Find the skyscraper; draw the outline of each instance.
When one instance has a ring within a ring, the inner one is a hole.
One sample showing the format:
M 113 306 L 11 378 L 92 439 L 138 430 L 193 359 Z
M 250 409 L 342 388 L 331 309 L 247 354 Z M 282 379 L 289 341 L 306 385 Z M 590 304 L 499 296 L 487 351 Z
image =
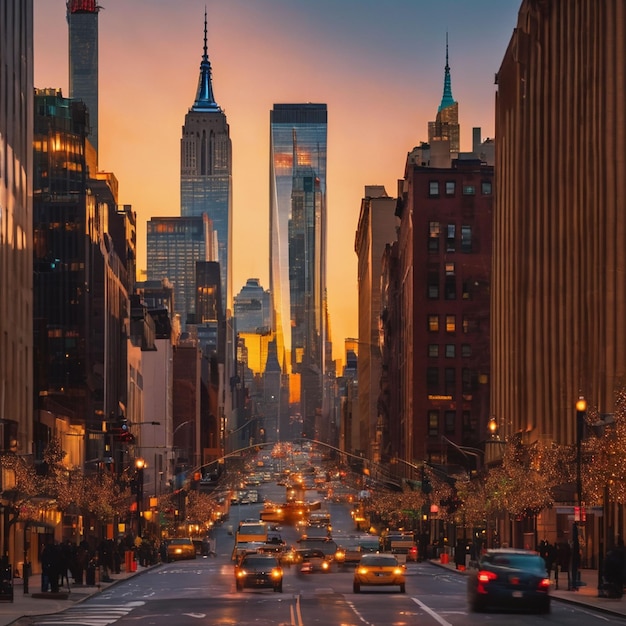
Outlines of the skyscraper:
M 449 163 L 437 159 L 441 158 L 449 159 L 451 154 L 454 158 L 460 151 L 460 126 L 458 120 L 458 103 L 454 99 L 452 95 L 450 68 L 448 60 L 448 40 L 446 34 L 446 63 L 444 72 L 444 86 L 442 98 L 434 121 L 428 122 L 428 139 L 431 151 L 431 165 L 449 167 Z M 447 146 L 441 150 L 441 155 L 437 148 L 438 142 L 446 142 Z
M 191 319 L 195 320 L 196 304 L 196 262 L 208 260 L 207 249 L 211 236 L 210 220 L 205 216 L 185 217 L 164 217 L 152 218 L 147 225 L 147 264 L 149 281 L 168 279 L 174 284 L 174 313 L 180 315 L 182 327 Z
M 222 286 L 222 304 L 225 310 L 229 305 L 232 295 L 230 280 L 232 245 L 232 148 L 226 115 L 216 102 L 213 94 L 211 66 L 207 50 L 207 24 L 205 11 L 204 34 L 204 46 L 197 91 L 194 103 L 186 115 L 181 137 L 181 216 L 186 217 L 208 215 L 213 224 L 217 240 L 217 256 L 208 258 L 209 261 L 219 261 Z
M 87 105 L 89 126 L 88 130 L 89 140 L 97 154 L 98 148 L 98 13 L 101 7 L 97 4 L 97 0 L 67 0 L 67 18 L 69 29 L 69 98 L 82 100 Z
M 299 401 L 303 420 L 303 432 L 312 437 L 315 433 L 315 421 L 321 410 L 324 369 L 324 351 L 326 339 L 325 320 L 326 261 L 326 172 L 327 150 L 327 108 L 325 104 L 275 104 L 270 114 L 270 146 L 271 156 L 270 197 L 270 290 L 272 299 L 273 327 L 276 333 L 278 361 L 287 365 L 288 373 L 300 375 L 300 395 L 292 393 L 291 401 Z

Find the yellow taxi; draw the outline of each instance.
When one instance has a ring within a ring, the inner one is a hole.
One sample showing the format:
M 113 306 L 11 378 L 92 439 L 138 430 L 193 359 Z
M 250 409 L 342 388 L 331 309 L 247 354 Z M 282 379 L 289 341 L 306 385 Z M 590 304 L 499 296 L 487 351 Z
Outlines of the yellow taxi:
M 379 553 L 373 554 L 364 554 L 361 558 L 355 570 L 354 576 L 353 587 L 354 593 L 359 593 L 362 586 L 400 586 L 400 593 L 405 593 L 405 567 L 399 564 L 398 560 L 393 554 Z
M 170 561 L 186 559 L 196 559 L 196 548 L 191 538 L 172 538 L 167 541 L 167 560 Z

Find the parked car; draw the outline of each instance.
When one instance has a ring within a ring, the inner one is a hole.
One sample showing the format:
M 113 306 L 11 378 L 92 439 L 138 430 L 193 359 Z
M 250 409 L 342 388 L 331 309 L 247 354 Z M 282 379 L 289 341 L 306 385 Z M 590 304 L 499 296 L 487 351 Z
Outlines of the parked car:
M 250 554 L 245 554 L 235 566 L 235 578 L 237 591 L 241 591 L 245 588 L 271 588 L 276 592 L 283 592 L 283 571 L 277 558 L 271 554 L 255 553 Z
M 363 586 L 399 586 L 401 593 L 405 593 L 405 567 L 401 565 L 393 554 L 386 553 L 372 554 L 363 554 L 355 570 L 353 585 L 353 591 L 358 594 Z
M 471 610 L 477 612 L 493 608 L 521 610 L 525 611 L 532 610 L 543 613 L 550 613 L 550 583 L 543 558 L 534 551 L 511 549 L 492 549 L 483 554 L 479 560 L 477 569 L 468 575 L 467 586 L 467 596 Z
M 172 538 L 167 540 L 167 558 L 168 562 L 177 560 L 192 559 L 196 559 L 196 547 L 192 539 L 187 537 L 188 538 Z

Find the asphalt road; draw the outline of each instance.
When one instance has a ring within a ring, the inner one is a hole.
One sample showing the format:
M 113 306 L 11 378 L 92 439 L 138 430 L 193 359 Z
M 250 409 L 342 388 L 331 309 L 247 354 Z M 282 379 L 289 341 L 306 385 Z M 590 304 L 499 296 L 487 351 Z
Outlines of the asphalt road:
M 102 626 L 113 624 L 120 626 L 197 626 L 216 625 L 293 626 L 374 626 L 416 624 L 420 626 L 518 625 L 555 624 L 571 626 L 602 624 L 626 624 L 626 619 L 614 618 L 579 607 L 555 602 L 550 615 L 519 615 L 498 613 L 476 614 L 469 613 L 465 595 L 465 577 L 455 572 L 439 568 L 427 562 L 407 565 L 406 594 L 401 594 L 398 589 L 363 589 L 359 595 L 352 592 L 352 569 L 334 567 L 330 573 L 301 574 L 296 566 L 286 569 L 282 594 L 267 590 L 247 590 L 238 593 L 235 589 L 232 563 L 229 558 L 235 540 L 228 532 L 228 523 L 217 530 L 217 556 L 160 565 L 114 586 L 100 594 L 60 614 L 33 618 L 33 624 L 53 626 L 69 625 Z M 334 534 L 339 543 L 342 536 L 353 534 L 349 504 L 329 503 Z M 258 517 L 259 505 L 233 506 L 230 522 L 235 528 L 238 519 Z M 263 494 L 279 500 L 284 494 L 284 489 L 273 484 L 259 488 Z M 290 544 L 298 537 L 294 528 L 283 527 L 282 535 Z

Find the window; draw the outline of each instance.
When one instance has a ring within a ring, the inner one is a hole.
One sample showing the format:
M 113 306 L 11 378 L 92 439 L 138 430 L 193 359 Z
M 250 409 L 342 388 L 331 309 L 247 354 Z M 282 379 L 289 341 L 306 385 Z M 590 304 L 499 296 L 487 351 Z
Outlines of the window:
M 465 184 L 463 186 L 463 195 L 475 195 L 475 185 Z
M 456 330 L 456 316 L 454 315 L 446 315 L 446 332 L 450 333 L 454 333 Z
M 429 196 L 434 197 L 439 196 L 439 182 L 437 181 L 430 181 L 429 184 Z
M 483 181 L 481 184 L 481 191 L 483 195 L 491 195 L 492 193 L 492 185 L 491 181 Z
M 445 377 L 444 385 L 445 383 L 445 393 L 448 395 L 454 395 L 456 387 L 456 372 L 455 368 L 449 367 L 445 369 L 444 375 Z
M 439 330 L 439 316 L 437 315 L 429 315 L 428 318 L 428 328 L 429 332 L 438 332 Z
M 472 248 L 472 229 L 470 225 L 461 225 L 461 252 L 471 252 Z
M 429 267 L 427 276 L 428 284 L 428 299 L 439 299 L 439 266 L 437 263 L 434 267 Z
M 437 344 L 428 344 L 428 356 L 432 358 L 437 358 L 439 355 L 439 345 Z
M 476 333 L 479 329 L 478 320 L 474 319 L 464 315 L 462 322 L 463 332 L 467 334 L 468 333 Z
M 426 378 L 427 388 L 429 392 L 434 393 L 439 393 L 439 369 L 436 367 L 427 367 L 426 374 Z
M 446 181 L 445 186 L 445 191 L 446 195 L 454 195 L 455 193 L 455 181 Z
M 456 420 L 456 411 L 445 411 L 444 417 L 445 427 L 445 432 L 450 434 L 455 432 Z
M 447 227 L 446 250 L 449 252 L 455 252 L 455 235 L 456 231 L 455 224 L 448 224 Z
M 463 434 L 466 438 L 477 432 L 478 428 L 477 418 L 468 411 L 466 410 L 462 412 L 462 424 Z
M 456 287 L 455 264 L 452 262 L 447 262 L 445 265 L 445 300 L 456 300 Z
M 464 358 L 470 358 L 472 355 L 472 348 L 471 344 L 462 344 L 461 349 L 461 356 Z
M 463 281 L 462 284 L 462 299 L 467 300 L 471 299 L 470 285 L 470 281 Z
M 439 432 L 439 412 L 435 410 L 430 410 L 428 413 L 428 435 L 432 437 L 438 436 Z
M 445 357 L 448 358 L 455 358 L 455 344 L 446 344 L 445 349 Z
M 462 389 L 463 393 L 471 393 L 473 389 L 472 380 L 472 374 L 470 368 L 462 368 Z
M 428 252 L 439 252 L 440 227 L 440 223 L 432 220 L 429 224 L 429 229 Z

